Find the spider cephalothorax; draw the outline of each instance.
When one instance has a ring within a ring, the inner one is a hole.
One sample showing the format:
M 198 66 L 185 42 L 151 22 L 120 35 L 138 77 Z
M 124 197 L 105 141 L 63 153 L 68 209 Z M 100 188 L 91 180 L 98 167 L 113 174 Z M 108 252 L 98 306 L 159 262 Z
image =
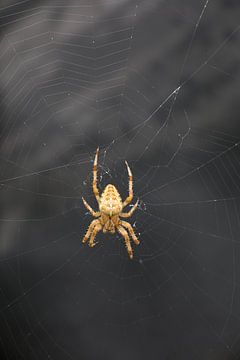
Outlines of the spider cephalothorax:
M 126 163 L 129 179 L 129 194 L 123 203 L 119 193 L 115 186 L 108 183 L 100 197 L 99 192 L 97 185 L 97 165 L 99 149 L 97 149 L 93 167 L 93 191 L 99 206 L 99 211 L 95 212 L 86 201 L 82 198 L 84 204 L 89 211 L 96 219 L 92 221 L 82 242 L 85 243 L 90 237 L 89 246 L 92 247 L 97 244 L 94 241 L 96 236 L 99 231 L 114 233 L 116 229 L 124 238 L 127 250 L 131 260 L 133 257 L 133 251 L 131 246 L 129 234 L 130 234 L 135 244 L 139 246 L 139 241 L 135 234 L 131 225 L 127 222 L 120 219 L 129 217 L 133 214 L 138 204 L 138 200 L 128 213 L 122 213 L 123 208 L 131 202 L 133 197 L 133 179 L 131 171 L 127 162 Z

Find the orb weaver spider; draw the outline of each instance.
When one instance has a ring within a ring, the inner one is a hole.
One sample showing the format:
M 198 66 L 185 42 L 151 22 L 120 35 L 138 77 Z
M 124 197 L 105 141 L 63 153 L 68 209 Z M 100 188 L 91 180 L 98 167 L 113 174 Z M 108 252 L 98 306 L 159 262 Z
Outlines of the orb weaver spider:
M 131 245 L 129 234 L 136 245 L 140 243 L 130 223 L 122 220 L 119 218 L 126 218 L 131 217 L 133 213 L 136 209 L 138 204 L 138 200 L 131 209 L 131 210 L 125 213 L 121 210 L 131 202 L 133 197 L 133 176 L 127 161 L 125 161 L 127 168 L 129 180 L 129 193 L 127 197 L 123 202 L 117 189 L 114 185 L 110 184 L 107 185 L 100 196 L 97 184 L 97 167 L 99 148 L 97 148 L 93 166 L 93 181 L 92 185 L 94 194 L 98 203 L 99 210 L 95 212 L 82 196 L 83 203 L 92 216 L 98 218 L 91 222 L 82 242 L 85 243 L 89 240 L 89 246 L 92 247 L 96 245 L 95 238 L 98 232 L 102 230 L 104 233 L 109 232 L 114 234 L 116 230 L 123 236 L 129 257 L 133 259 L 133 251 Z

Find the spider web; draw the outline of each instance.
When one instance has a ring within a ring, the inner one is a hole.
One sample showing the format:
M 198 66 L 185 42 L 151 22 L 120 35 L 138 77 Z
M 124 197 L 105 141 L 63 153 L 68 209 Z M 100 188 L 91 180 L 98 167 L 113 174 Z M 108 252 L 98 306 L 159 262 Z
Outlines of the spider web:
M 67 3 L 59 0 L 35 2 L 27 1 L 2 1 L 0 13 L 1 39 L 0 61 L 1 121 L 1 155 L 0 159 L 1 221 L 0 261 L 1 273 L 1 350 L 5 359 L 238 359 L 240 350 L 239 277 L 239 193 L 240 165 L 238 117 L 239 59 L 239 25 L 237 1 L 219 2 L 212 0 L 196 1 L 71 1 Z M 109 181 L 116 185 L 123 198 L 127 196 L 128 180 L 124 160 L 128 160 L 134 176 L 134 196 L 140 200 L 137 210 L 129 220 L 141 242 L 138 247 L 133 244 L 134 259 L 130 261 L 122 239 L 119 235 L 97 234 L 98 245 L 91 249 L 80 242 L 92 219 L 82 204 L 82 195 L 97 210 L 97 205 L 91 190 L 93 158 L 98 145 L 100 149 L 98 181 L 101 192 Z

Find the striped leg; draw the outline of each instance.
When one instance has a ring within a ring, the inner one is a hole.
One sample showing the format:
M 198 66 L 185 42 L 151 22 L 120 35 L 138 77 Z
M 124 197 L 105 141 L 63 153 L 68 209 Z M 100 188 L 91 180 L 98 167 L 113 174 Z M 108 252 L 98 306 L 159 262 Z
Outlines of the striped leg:
M 134 206 L 133 206 L 129 212 L 125 213 L 120 213 L 119 216 L 125 218 L 131 217 L 134 211 L 136 210 L 139 200 L 137 200 L 137 201 Z
M 98 217 L 101 215 L 100 212 L 95 212 L 91 207 L 86 201 L 82 196 L 82 198 L 83 202 L 88 211 L 93 215 L 91 216 Z
M 97 244 L 94 241 L 95 238 L 98 232 L 102 229 L 102 226 L 99 222 L 94 228 L 92 233 L 91 236 L 89 243 L 90 248 L 91 247 L 93 247 Z
M 98 158 L 99 148 L 97 148 L 97 149 L 94 161 L 93 168 L 93 191 L 95 195 L 97 201 L 98 203 L 100 198 L 99 194 L 99 191 L 97 187 L 97 166 Z
M 126 228 L 129 232 L 133 240 L 136 245 L 140 245 L 138 244 L 140 243 L 137 237 L 134 232 L 133 228 L 132 227 L 129 223 L 125 221 L 121 221 L 121 225 Z
M 95 220 L 93 220 L 90 224 L 86 234 L 85 235 L 82 241 L 83 243 L 87 242 L 87 241 L 89 238 L 95 227 L 99 222 L 99 220 L 97 219 Z
M 126 230 L 125 230 L 120 224 L 117 229 L 118 231 L 123 237 L 125 241 L 125 243 L 127 250 L 128 253 L 131 260 L 133 257 L 133 251 L 131 245 L 129 236 Z
M 124 207 L 132 201 L 133 195 L 133 178 L 131 170 L 127 162 L 128 161 L 125 161 L 127 168 L 129 180 L 129 194 L 128 196 L 123 203 L 123 207 Z

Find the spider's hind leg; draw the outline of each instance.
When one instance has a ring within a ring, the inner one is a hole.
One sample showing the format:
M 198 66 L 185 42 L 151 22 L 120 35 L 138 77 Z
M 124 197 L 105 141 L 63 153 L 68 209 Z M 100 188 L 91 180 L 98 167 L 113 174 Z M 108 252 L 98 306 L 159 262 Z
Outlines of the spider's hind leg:
M 123 204 L 123 208 L 131 202 L 133 198 L 133 176 L 130 168 L 126 160 L 125 163 L 127 167 L 128 174 L 129 180 L 129 193 L 127 197 L 124 201 Z
M 97 166 L 98 160 L 99 148 L 97 148 L 97 149 L 94 161 L 93 168 L 93 181 L 92 185 L 93 187 L 93 191 L 95 195 L 97 202 L 99 202 L 100 198 L 99 191 L 97 185 Z

